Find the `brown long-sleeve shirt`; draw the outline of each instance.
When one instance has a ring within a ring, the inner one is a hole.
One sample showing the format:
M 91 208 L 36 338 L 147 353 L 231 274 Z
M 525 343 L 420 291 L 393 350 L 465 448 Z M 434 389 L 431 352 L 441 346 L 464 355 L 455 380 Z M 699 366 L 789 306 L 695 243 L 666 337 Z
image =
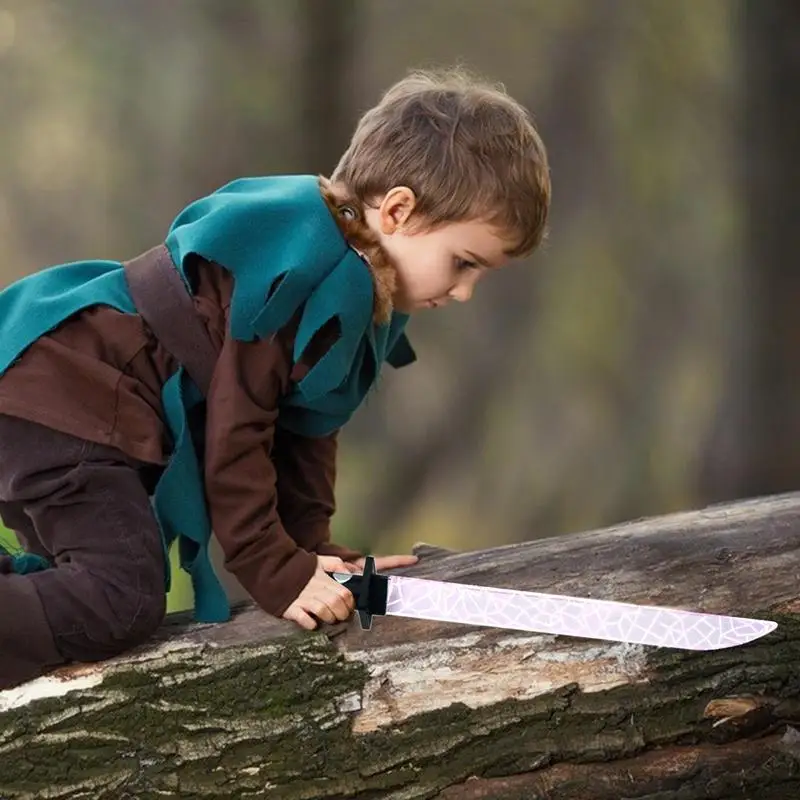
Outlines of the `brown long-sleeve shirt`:
M 279 400 L 311 365 L 292 363 L 293 329 L 291 324 L 270 339 L 245 342 L 232 339 L 228 326 L 228 313 L 233 284 L 232 276 L 219 265 L 200 259 L 196 265 L 196 288 L 194 303 L 219 354 L 207 400 L 205 455 L 205 483 L 213 530 L 226 557 L 226 566 L 264 610 L 279 616 L 308 582 L 316 566 L 316 553 L 354 558 L 361 554 L 330 543 L 330 520 L 335 508 L 334 488 L 336 471 L 337 435 L 310 439 L 277 427 Z M 87 440 L 114 446 L 140 461 L 161 466 L 168 460 L 171 445 L 161 402 L 161 387 L 178 366 L 138 315 L 124 314 L 104 305 L 85 310 L 35 342 L 0 379 L 0 413 L 21 417 Z

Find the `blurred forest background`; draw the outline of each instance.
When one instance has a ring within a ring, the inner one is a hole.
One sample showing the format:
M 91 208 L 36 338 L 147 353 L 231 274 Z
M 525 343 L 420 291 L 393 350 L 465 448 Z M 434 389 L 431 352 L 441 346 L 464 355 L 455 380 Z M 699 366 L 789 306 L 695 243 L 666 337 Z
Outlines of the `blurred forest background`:
M 335 539 L 382 553 L 406 551 L 418 539 L 463 550 L 573 532 L 718 501 L 800 488 L 800 384 L 797 379 L 800 228 L 796 148 L 800 138 L 800 6 L 795 0 L 409 0 L 63 0 L 0 0 L 0 287 L 45 265 L 86 258 L 127 259 L 163 240 L 168 225 L 183 205 L 239 176 L 283 172 L 330 173 L 360 113 L 411 68 L 460 64 L 506 86 L 535 116 L 550 154 L 554 192 L 549 241 L 541 253 L 483 283 L 472 304 L 418 316 L 408 327 L 420 360 L 409 369 L 385 372 L 380 386 L 343 435 Z

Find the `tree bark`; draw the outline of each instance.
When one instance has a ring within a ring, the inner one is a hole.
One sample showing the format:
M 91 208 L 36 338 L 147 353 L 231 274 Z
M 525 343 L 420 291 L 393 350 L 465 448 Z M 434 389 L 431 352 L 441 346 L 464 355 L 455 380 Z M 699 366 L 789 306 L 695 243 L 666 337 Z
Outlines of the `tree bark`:
M 777 631 L 744 647 L 700 653 L 392 618 L 376 618 L 371 631 L 361 631 L 355 621 L 308 634 L 244 605 L 228 624 L 199 626 L 178 615 L 169 619 L 155 641 L 119 659 L 96 665 L 77 665 L 0 694 L 0 798 L 338 798 L 539 798 L 546 800 L 645 798 L 667 800 L 793 797 L 800 791 L 800 684 L 799 493 L 638 521 L 602 530 L 468 553 L 420 547 L 420 563 L 402 573 L 416 576 L 760 617 L 779 621 Z

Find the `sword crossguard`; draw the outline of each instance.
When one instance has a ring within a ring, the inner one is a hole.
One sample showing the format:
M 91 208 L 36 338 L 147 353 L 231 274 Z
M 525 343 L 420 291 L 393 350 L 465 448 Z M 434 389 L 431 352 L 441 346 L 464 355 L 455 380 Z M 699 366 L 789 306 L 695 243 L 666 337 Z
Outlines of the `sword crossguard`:
M 355 599 L 355 605 L 362 631 L 371 629 L 373 615 L 384 615 L 386 611 L 388 584 L 388 576 L 379 574 L 375 570 L 375 564 L 373 556 L 367 556 L 362 574 L 328 572 L 327 574 L 351 591 Z

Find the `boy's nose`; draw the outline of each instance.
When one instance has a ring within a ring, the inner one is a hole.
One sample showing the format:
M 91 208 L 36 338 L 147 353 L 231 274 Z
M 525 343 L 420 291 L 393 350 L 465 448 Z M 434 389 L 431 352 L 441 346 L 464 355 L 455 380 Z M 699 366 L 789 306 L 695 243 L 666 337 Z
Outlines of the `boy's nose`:
M 449 295 L 453 300 L 464 303 L 470 300 L 473 292 L 474 283 L 465 281 L 458 284 L 451 289 Z

